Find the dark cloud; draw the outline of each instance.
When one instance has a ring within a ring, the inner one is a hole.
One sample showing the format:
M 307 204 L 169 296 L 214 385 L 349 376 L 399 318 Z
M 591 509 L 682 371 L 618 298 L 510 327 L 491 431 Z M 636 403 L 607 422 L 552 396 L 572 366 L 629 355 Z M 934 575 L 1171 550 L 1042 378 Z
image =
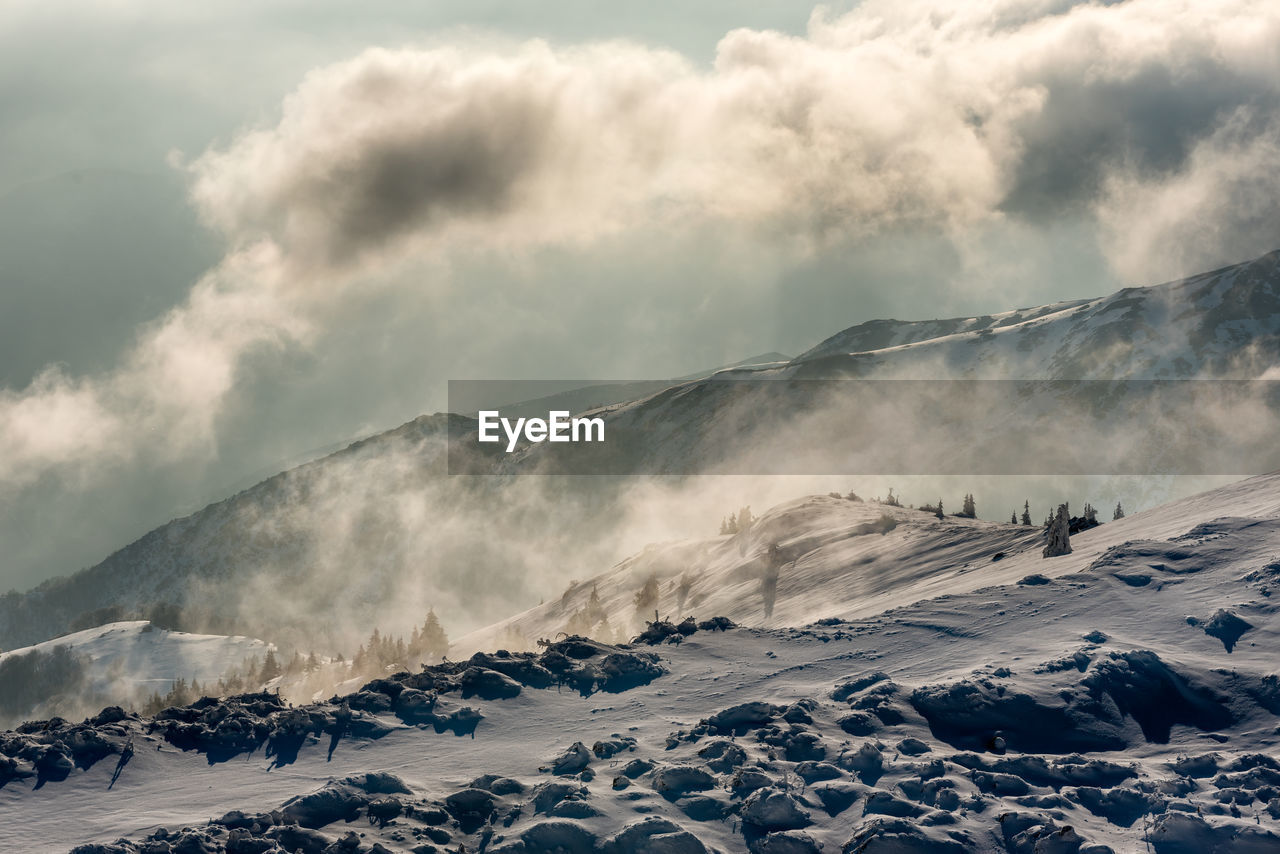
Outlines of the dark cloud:
M 1043 110 L 1027 118 L 1017 130 L 1023 140 L 1023 153 L 1001 210 L 1043 222 L 1059 216 L 1072 205 L 1091 205 L 1101 196 L 1106 179 L 1120 167 L 1157 180 L 1185 166 L 1197 145 L 1227 123 L 1238 109 L 1249 106 L 1262 114 L 1280 115 L 1280 90 L 1275 81 L 1226 66 L 1213 56 L 1179 56 L 1171 47 L 1169 52 L 1149 59 L 1129 74 L 1091 77 L 1078 69 L 1056 69 L 1042 81 L 1046 94 Z M 1256 126 L 1252 134 L 1266 130 Z
M 245 136 L 195 161 L 196 196 L 209 217 L 231 236 L 268 238 L 342 263 L 404 235 L 439 237 L 463 224 L 479 227 L 456 241 L 525 245 L 592 240 L 613 231 L 656 222 L 714 221 L 753 229 L 767 237 L 819 247 L 907 229 L 936 228 L 957 242 L 1010 215 L 1038 225 L 1112 201 L 1116 174 L 1156 181 L 1178 172 L 1241 107 L 1272 116 L 1280 105 L 1272 46 L 1280 36 L 1280 14 L 1257 2 L 1207 9 L 1188 4 L 1177 17 L 1162 3 L 1136 1 L 1114 5 L 1011 2 L 992 7 L 934 10 L 927 4 L 867 3 L 840 17 L 815 16 L 807 39 L 770 31 L 734 30 L 721 41 L 714 70 L 704 71 L 661 52 L 622 45 L 560 52 L 538 44 L 502 54 L 457 51 L 373 51 L 312 76 L 287 103 L 281 123 Z M 1236 134 L 1265 133 L 1265 122 Z
M 518 80 L 501 75 L 462 90 L 451 86 L 438 86 L 430 71 L 420 77 L 401 75 L 399 68 L 378 56 L 341 84 L 341 98 L 326 115 L 336 125 L 355 124 L 336 132 L 343 138 L 325 158 L 313 163 L 301 162 L 284 176 L 278 195 L 262 215 L 269 231 L 301 215 L 324 223 L 326 260 L 334 264 L 378 250 L 399 236 L 442 228 L 457 220 L 499 218 L 516 204 L 521 181 L 544 159 L 554 121 L 554 103 L 540 93 L 528 93 Z M 378 105 L 389 112 L 370 118 L 367 105 Z M 300 140 L 303 146 L 314 144 L 313 136 Z

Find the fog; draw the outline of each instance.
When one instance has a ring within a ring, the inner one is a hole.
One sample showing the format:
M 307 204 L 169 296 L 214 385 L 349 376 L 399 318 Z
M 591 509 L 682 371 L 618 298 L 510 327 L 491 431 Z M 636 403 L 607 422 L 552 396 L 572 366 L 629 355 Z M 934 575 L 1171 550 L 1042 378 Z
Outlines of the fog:
M 154 115 L 146 133 L 204 229 L 161 284 L 153 271 L 111 323 L 50 325 L 96 346 L 18 344 L 0 398 L 0 505 L 4 587 L 23 587 L 97 562 L 138 535 L 302 459 L 444 405 L 447 378 L 670 377 L 773 349 L 796 354 L 842 328 L 874 317 L 980 313 L 1086 296 L 1197 272 L 1276 249 L 1280 12 L 1266 2 L 1059 4 L 1007 0 L 978 7 L 867 2 L 845 10 L 816 9 L 806 25 L 726 17 L 675 37 L 568 22 L 550 34 L 525 21 L 482 20 L 485 33 L 405 28 L 279 51 L 271 90 L 218 101 L 239 79 L 224 56 L 185 63 L 174 43 L 158 40 L 147 80 L 186 67 L 180 81 L 217 120 L 180 133 Z M 808 401 L 803 413 L 724 410 L 720 423 L 743 442 L 725 450 L 717 477 L 448 477 L 437 440 L 410 432 L 307 468 L 175 528 L 186 579 L 162 590 L 121 588 L 101 579 L 81 597 L 136 610 L 150 600 L 184 605 L 189 628 L 252 632 L 283 644 L 349 652 L 373 627 L 404 634 L 434 607 L 454 636 L 531 606 L 655 541 L 713 535 L 725 514 L 813 492 L 896 493 L 911 504 L 976 494 L 980 516 L 1003 522 L 1029 498 L 1036 523 L 1059 501 L 1132 511 L 1217 483 L 1238 456 L 1204 457 L 1189 477 L 1172 448 L 1214 452 L 1213 436 L 1247 427 L 1246 444 L 1274 434 L 1270 411 L 1249 400 L 1207 397 L 1174 418 L 1154 410 L 1125 430 L 1057 412 L 1023 454 L 1085 448 L 1087 463 L 1035 476 L 984 469 L 944 477 L 912 455 L 972 438 L 947 431 L 948 410 L 846 411 L 847 401 Z M 891 425 L 896 448 L 869 445 L 837 475 L 813 452 L 856 416 Z M 12 43 L 52 25 L 32 6 L 0 32 Z M 1126 359 L 1121 343 L 1088 354 L 1097 369 Z M 154 540 L 111 559 L 109 570 L 140 564 Z M 72 293 L 50 298 L 56 313 L 91 312 Z M 46 103 L 35 85 L 6 91 L 13 104 Z M 5 321 L 23 327 L 34 314 L 11 299 Z M 785 422 L 796 438 L 780 451 L 772 425 Z M 945 375 L 946 363 L 921 361 L 915 375 Z M 94 149 L 89 130 L 67 143 L 70 151 Z M 93 70 L 66 63 L 55 70 L 72 80 Z M 94 244 L 74 241 L 49 252 L 92 252 Z M 47 137 L 24 125 L 28 150 Z M 93 610 L 77 600 L 58 620 Z

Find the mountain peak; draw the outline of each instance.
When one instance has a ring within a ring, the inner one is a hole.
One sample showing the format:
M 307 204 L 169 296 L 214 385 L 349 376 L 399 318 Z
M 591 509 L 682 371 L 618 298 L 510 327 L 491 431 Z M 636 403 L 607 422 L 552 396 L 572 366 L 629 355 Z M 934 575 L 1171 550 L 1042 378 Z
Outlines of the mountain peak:
M 934 375 L 940 362 L 952 375 L 964 377 L 1073 379 L 1255 377 L 1271 366 L 1280 350 L 1280 249 L 1252 260 L 1153 286 L 1125 288 L 1106 297 L 1068 301 L 983 316 L 921 321 L 876 320 L 864 322 L 837 333 L 797 358 L 795 363 L 835 358 L 857 359 L 863 374 L 878 369 L 888 376 Z

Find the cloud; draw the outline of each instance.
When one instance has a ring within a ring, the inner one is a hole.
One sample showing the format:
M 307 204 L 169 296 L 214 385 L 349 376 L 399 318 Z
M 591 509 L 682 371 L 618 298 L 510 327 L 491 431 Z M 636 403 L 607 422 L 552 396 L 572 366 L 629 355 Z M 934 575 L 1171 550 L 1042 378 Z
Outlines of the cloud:
M 166 462 L 190 453 L 212 454 L 219 415 L 232 392 L 243 360 L 257 350 L 304 343 L 314 330 L 279 286 L 277 254 L 266 244 L 232 253 L 194 287 L 184 304 L 140 331 L 125 361 L 113 371 L 96 376 L 72 377 L 56 365 L 44 370 L 24 392 L 0 391 L 0 446 L 7 450 L 0 458 L 0 487 L 21 488 L 53 473 L 82 482 L 143 456 L 152 462 Z
M 1110 176 L 1098 204 L 1098 214 L 1112 262 L 1133 281 L 1157 280 L 1189 270 L 1202 270 L 1280 247 L 1280 221 L 1277 217 L 1277 201 L 1280 197 L 1280 119 L 1242 108 L 1207 138 L 1199 142 L 1180 166 L 1167 174 L 1148 176 L 1134 170 L 1119 170 Z
M 280 246 L 292 270 L 349 269 L 403 244 L 443 247 L 481 240 L 487 248 L 506 241 L 525 246 L 595 237 L 623 223 L 622 212 L 654 191 L 654 170 L 669 161 L 680 83 L 693 78 L 686 63 L 674 55 L 620 45 L 590 48 L 560 56 L 539 42 L 508 56 L 485 56 L 449 49 L 422 51 L 373 49 L 346 63 L 313 72 L 286 102 L 278 126 L 245 134 L 225 150 L 208 152 L 191 165 L 194 198 L 210 223 L 237 241 L 269 240 Z
M 942 234 L 963 249 L 1003 223 L 1016 229 L 1069 214 L 1093 217 L 1113 265 L 1135 280 L 1205 262 L 1271 239 L 1277 195 L 1249 176 L 1274 174 L 1275 109 L 1280 100 L 1280 7 L 1256 0 L 1209 4 L 1139 0 L 1110 5 L 1006 0 L 960 5 L 871 1 L 842 16 L 818 10 L 805 37 L 745 29 L 724 35 L 711 68 L 700 67 L 674 53 L 617 42 L 558 49 L 540 41 L 509 49 L 370 49 L 345 62 L 313 70 L 283 103 L 278 121 L 245 132 L 188 162 L 192 197 L 206 222 L 226 236 L 232 253 L 196 286 L 186 303 L 139 333 L 134 348 L 113 371 L 78 378 L 51 368 L 28 388 L 0 395 L 0 439 L 10 451 L 0 463 L 0 485 L 24 485 L 51 473 L 84 477 L 120 461 L 213 453 L 219 421 L 251 356 L 315 343 L 368 291 L 395 281 L 409 299 L 445 286 L 437 278 L 396 276 L 410 259 L 520 255 L 552 247 L 573 250 L 622 234 L 716 229 L 747 235 L 755 244 L 808 254 L 908 233 Z M 607 288 L 608 282 L 566 282 L 565 288 Z M 1221 227 L 1196 230 L 1209 217 Z
M 348 267 L 405 247 L 524 247 L 587 241 L 641 224 L 713 221 L 819 245 L 923 226 L 956 235 L 1006 217 L 1043 219 L 1113 201 L 1119 173 L 1157 184 L 1185 168 L 1242 106 L 1268 114 L 1280 107 L 1280 12 L 1262 2 L 1073 4 L 1008 1 L 960 7 L 870 2 L 841 17 L 817 10 L 805 38 L 770 31 L 734 30 L 721 39 L 713 68 L 699 69 L 675 54 L 619 43 L 556 50 L 538 41 L 499 55 L 454 49 L 375 51 L 312 73 L 286 102 L 278 125 L 254 131 L 193 162 L 194 195 L 209 221 L 234 239 L 270 239 L 297 263 Z

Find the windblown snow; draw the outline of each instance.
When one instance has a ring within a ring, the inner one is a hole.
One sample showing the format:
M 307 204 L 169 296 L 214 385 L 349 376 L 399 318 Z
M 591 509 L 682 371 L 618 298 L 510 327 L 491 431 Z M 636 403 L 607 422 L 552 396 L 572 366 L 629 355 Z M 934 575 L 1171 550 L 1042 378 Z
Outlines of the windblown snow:
M 233 612 L 285 594 L 310 597 L 298 609 L 304 614 L 343 598 L 333 584 L 295 585 L 293 577 L 314 577 L 317 564 L 327 561 L 343 566 L 363 560 L 372 541 L 379 551 L 379 578 L 409 576 L 434 557 L 433 578 L 453 578 L 453 586 L 433 592 L 461 607 L 470 597 L 453 564 L 512 567 L 513 582 L 489 586 L 515 590 L 531 550 L 484 548 L 510 542 L 466 537 L 467 547 L 441 557 L 442 543 L 400 523 L 413 507 L 480 508 L 473 515 L 493 524 L 494 496 L 448 482 L 442 458 L 447 434 L 465 419 L 457 415 L 426 416 L 270 479 L 227 500 L 161 526 L 91 568 L 24 593 L 0 595 L 0 645 L 24 646 L 66 631 L 85 614 L 112 605 L 133 616 L 159 603 L 196 611 Z M 1154 287 L 1128 288 L 1110 296 L 977 317 L 911 322 L 879 319 L 844 330 L 784 365 L 766 353 L 735 373 L 771 377 L 840 375 L 873 378 L 1014 378 L 1066 380 L 1136 378 L 1271 377 L 1280 354 L 1280 251 L 1247 262 Z M 708 446 L 727 446 L 738 423 L 717 416 L 725 383 L 696 378 L 679 387 L 604 408 L 609 432 L 631 430 L 645 436 L 650 457 L 635 470 L 655 473 L 700 471 Z M 374 583 L 347 599 L 385 610 L 394 606 L 402 587 Z M 190 629 L 263 634 L 255 624 L 218 625 L 203 615 Z M 611 400 L 607 395 L 577 393 L 554 403 L 572 406 Z M 539 456 L 516 454 L 501 463 L 518 471 Z M 245 595 L 250 580 L 264 583 L 266 590 Z M 284 615 L 268 607 L 277 631 Z M 705 442 L 708 424 L 720 432 Z M 349 513 L 354 496 L 362 515 Z M 333 532 L 349 532 L 345 538 L 331 542 Z M 571 565 L 573 555 L 565 554 L 558 563 Z M 481 626 L 505 611 L 471 624 Z
M 7 850 L 105 852 L 739 852 L 1158 852 L 1280 851 L 1280 676 L 1276 669 L 1276 592 L 1280 587 L 1280 474 L 1248 480 L 1076 534 L 1071 555 L 1044 560 L 1035 530 L 825 497 L 800 499 L 775 508 L 738 535 L 649 548 L 612 572 L 659 575 L 658 611 L 675 619 L 651 625 L 645 641 L 619 646 L 561 636 L 532 653 L 494 652 L 380 679 L 347 696 L 292 709 L 271 694 L 203 701 L 144 720 L 115 710 L 83 723 L 32 724 L 0 737 L 0 838 Z M 536 638 L 597 597 L 609 621 L 620 622 L 637 604 L 608 596 L 608 575 L 462 643 L 477 648 L 515 627 Z M 767 595 L 774 595 L 769 627 L 737 627 L 735 621 L 760 623 Z
M 1124 378 L 1163 379 L 1218 376 L 1257 377 L 1273 365 L 1277 350 L 1275 322 L 1280 312 L 1280 296 L 1276 288 L 1280 259 L 1279 249 L 1252 261 L 1147 288 L 1126 288 L 1107 297 L 1073 301 L 977 317 L 915 322 L 875 320 L 843 330 L 794 359 L 793 365 L 832 359 L 854 361 L 869 369 L 889 370 L 897 377 L 920 376 L 927 378 L 942 364 L 953 376 L 999 378 L 1115 379 Z
M 164 693 L 176 679 L 210 681 L 241 665 L 246 658 L 265 655 L 269 645 L 260 640 L 239 636 L 207 635 L 170 631 L 153 627 L 148 621 L 128 621 L 108 624 L 62 636 L 36 645 L 8 651 L 0 655 L 0 661 L 35 651 L 47 652 L 57 647 L 65 647 L 88 660 L 91 679 L 89 689 L 100 693 L 123 684 L 127 694 L 156 691 Z

